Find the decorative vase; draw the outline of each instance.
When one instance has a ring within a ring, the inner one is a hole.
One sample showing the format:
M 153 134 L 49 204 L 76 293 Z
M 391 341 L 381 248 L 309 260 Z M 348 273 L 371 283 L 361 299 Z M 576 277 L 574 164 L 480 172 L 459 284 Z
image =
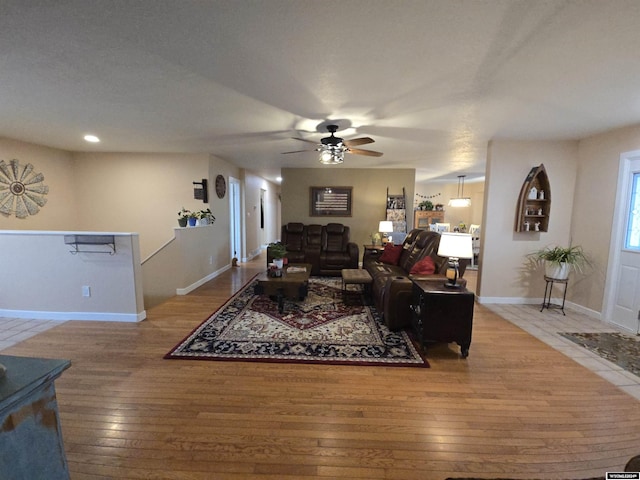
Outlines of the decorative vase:
M 273 259 L 273 262 L 278 269 L 282 269 L 284 264 L 284 259 L 282 258 L 277 258 Z
M 561 263 L 545 261 L 545 277 L 552 278 L 558 280 L 567 280 L 570 270 L 570 265 L 567 263 Z
M 199 219 L 199 225 L 203 226 L 208 225 L 209 225 L 209 219 L 207 218 L 203 218 Z
M 187 217 L 183 217 L 178 219 L 179 226 L 184 228 L 185 227 L 186 227 L 188 223 L 188 219 Z
M 192 227 L 196 225 L 196 220 L 198 219 L 191 217 L 189 217 L 188 221 L 188 225 Z

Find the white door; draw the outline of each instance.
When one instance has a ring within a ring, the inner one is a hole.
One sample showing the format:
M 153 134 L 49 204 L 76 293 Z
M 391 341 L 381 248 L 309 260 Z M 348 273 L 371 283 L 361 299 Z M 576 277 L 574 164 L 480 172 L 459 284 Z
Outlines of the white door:
M 608 296 L 611 306 L 607 320 L 623 328 L 636 334 L 640 332 L 640 152 L 634 152 L 622 156 L 618 187 L 618 194 L 616 210 L 618 213 L 614 219 L 617 225 L 613 247 L 613 262 L 610 261 L 608 278 L 612 280 L 612 289 Z

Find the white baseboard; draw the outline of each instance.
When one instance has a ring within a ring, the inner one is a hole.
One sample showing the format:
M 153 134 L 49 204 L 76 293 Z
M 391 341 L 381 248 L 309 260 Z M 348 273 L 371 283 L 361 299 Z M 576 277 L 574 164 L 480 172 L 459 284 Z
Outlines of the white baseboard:
M 70 320 L 95 321 L 128 322 L 138 322 L 146 319 L 146 310 L 135 314 L 128 314 L 104 312 L 62 312 L 12 310 L 0 309 L 0 317 L 41 320 L 69 321 Z
M 180 288 L 176 289 L 176 295 L 186 295 L 188 294 L 205 283 L 215 278 L 225 271 L 231 269 L 231 264 L 229 264 L 224 267 L 208 275 L 194 283 L 184 288 Z
M 482 297 L 478 296 L 477 299 L 478 303 L 483 304 L 512 304 L 517 305 L 536 304 L 542 306 L 543 298 L 517 297 Z M 585 315 L 597 320 L 602 320 L 602 316 L 601 313 L 572 302 L 566 300 L 565 305 L 565 309 L 569 309 Z M 562 298 L 551 298 L 551 303 L 558 305 L 562 305 Z
M 518 297 L 485 297 L 477 296 L 478 303 L 483 304 L 529 304 L 542 303 L 542 298 L 538 299 L 534 298 Z

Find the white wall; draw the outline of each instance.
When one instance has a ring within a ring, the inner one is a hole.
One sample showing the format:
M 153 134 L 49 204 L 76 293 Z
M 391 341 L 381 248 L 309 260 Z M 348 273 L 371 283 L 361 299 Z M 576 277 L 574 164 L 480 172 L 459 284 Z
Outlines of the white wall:
M 489 144 L 485 188 L 484 215 L 482 227 L 483 243 L 478 290 L 480 302 L 520 302 L 529 299 L 532 303 L 542 299 L 544 291 L 543 273 L 526 268 L 526 255 L 547 245 L 568 245 L 571 240 L 571 226 L 578 157 L 578 141 L 543 142 L 493 141 Z M 514 228 L 517 202 L 522 184 L 531 168 L 544 163 L 551 186 L 551 206 L 548 232 L 529 232 L 515 233 Z
M 218 235 L 219 228 L 214 225 L 209 225 L 174 229 L 175 238 L 143 263 L 142 268 L 145 307 L 150 308 L 177 294 L 181 295 L 187 294 L 224 271 L 230 268 L 229 258 L 220 269 L 216 267 L 214 260 L 220 253 L 220 249 L 215 240 Z
M 78 216 L 78 206 L 80 202 L 76 186 L 73 157 L 70 153 L 59 150 L 0 137 L 0 158 L 6 162 L 16 158 L 22 167 L 30 162 L 34 168 L 34 172 L 44 174 L 44 185 L 49 186 L 49 193 L 43 196 L 48 201 L 40 210 L 38 214 L 22 219 L 17 218 L 13 215 L 9 216 L 0 215 L 0 230 L 76 230 L 81 228 Z
M 177 227 L 178 211 L 183 207 L 192 210 L 206 209 L 209 205 L 194 199 L 192 182 L 209 177 L 209 156 L 205 154 L 148 154 L 126 153 L 74 153 L 76 178 L 75 187 L 79 200 L 78 211 L 80 228 L 84 230 L 103 231 L 130 231 L 139 233 L 141 253 L 144 259 L 173 237 L 173 227 Z
M 574 243 L 582 245 L 586 252 L 592 258 L 593 268 L 581 276 L 576 274 L 578 288 L 572 289 L 568 298 L 572 301 L 595 311 L 602 312 L 610 246 L 620 157 L 622 153 L 640 149 L 640 126 L 631 126 L 592 136 L 579 142 L 579 162 L 572 220 L 572 232 Z
M 140 255 L 137 234 L 114 233 L 117 250 L 113 256 L 107 253 L 84 253 L 70 254 L 72 248 L 64 243 L 64 235 L 84 232 L 2 231 L 0 235 L 0 251 L 4 252 L 0 274 L 0 316 L 17 318 L 103 320 L 114 321 L 139 321 L 145 318 L 140 267 Z M 90 287 L 90 297 L 83 297 L 82 286 Z M 83 246 L 82 250 L 91 250 L 104 248 Z

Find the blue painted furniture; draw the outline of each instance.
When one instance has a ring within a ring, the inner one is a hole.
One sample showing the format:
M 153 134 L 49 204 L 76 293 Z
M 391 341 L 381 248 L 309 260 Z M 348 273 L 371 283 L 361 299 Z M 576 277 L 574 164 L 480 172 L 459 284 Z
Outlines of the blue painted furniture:
M 68 467 L 64 450 L 54 385 L 54 380 L 60 376 L 64 370 L 70 366 L 70 361 L 0 355 L 0 361 L 7 369 L 5 376 L 0 378 L 0 477 L 7 480 L 28 479 L 69 480 Z

